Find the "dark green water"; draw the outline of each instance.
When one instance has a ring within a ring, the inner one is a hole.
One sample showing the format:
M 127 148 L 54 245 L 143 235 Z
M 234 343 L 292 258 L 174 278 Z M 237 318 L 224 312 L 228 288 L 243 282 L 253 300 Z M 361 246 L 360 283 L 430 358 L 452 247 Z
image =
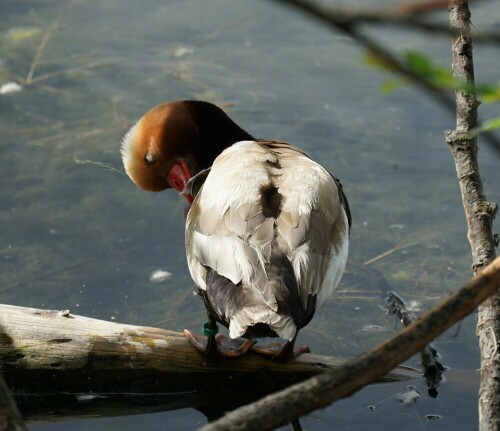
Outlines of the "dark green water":
M 353 215 L 350 261 L 355 263 L 332 299 L 299 336 L 318 353 L 352 356 L 368 349 L 399 329 L 393 318 L 386 316 L 384 296 L 358 265 L 398 246 L 397 250 L 369 265 L 382 271 L 391 286 L 420 311 L 428 309 L 470 276 L 470 255 L 463 212 L 452 160 L 443 138 L 443 130 L 454 127 L 454 119 L 417 90 L 407 87 L 383 97 L 379 87 L 388 77 L 363 64 L 363 51 L 352 41 L 295 12 L 266 1 L 221 0 L 147 1 L 90 0 L 85 2 L 1 0 L 0 11 L 0 86 L 13 80 L 24 87 L 18 92 L 0 95 L 0 302 L 9 304 L 54 309 L 69 309 L 74 313 L 97 318 L 173 329 L 198 328 L 205 318 L 202 302 L 191 296 L 194 288 L 185 263 L 183 229 L 184 202 L 173 192 L 151 194 L 139 190 L 124 176 L 119 154 L 120 138 L 147 109 L 164 101 L 189 98 L 205 99 L 223 106 L 240 125 L 256 136 L 283 139 L 303 148 L 343 181 Z M 425 396 L 410 406 L 400 406 L 394 395 L 406 389 L 404 384 L 376 386 L 302 420 L 308 430 L 383 430 L 389 425 L 408 430 L 475 429 L 478 352 L 473 317 L 434 342 L 446 366 L 453 368 L 436 401 Z M 33 425 L 32 430 L 134 430 L 195 429 L 206 422 L 202 414 L 192 409 L 146 415 L 76 421 L 72 423 Z M 397 50 L 419 49 L 446 67 L 450 62 L 449 38 L 387 28 L 370 31 Z M 500 202 L 498 158 L 485 147 L 481 151 L 481 170 L 489 200 Z M 485 82 L 498 80 L 498 49 L 477 45 L 474 53 L 478 80 Z M 499 4 L 484 2 L 473 9 L 474 25 L 481 31 L 498 27 Z M 173 274 L 164 283 L 152 284 L 148 278 L 156 268 Z M 25 84 L 38 49 L 52 22 L 52 29 L 32 72 L 30 85 Z M 497 106 L 482 108 L 484 118 L 498 114 Z M 440 415 L 438 420 L 427 419 L 430 414 Z M 422 382 L 416 389 L 425 394 Z

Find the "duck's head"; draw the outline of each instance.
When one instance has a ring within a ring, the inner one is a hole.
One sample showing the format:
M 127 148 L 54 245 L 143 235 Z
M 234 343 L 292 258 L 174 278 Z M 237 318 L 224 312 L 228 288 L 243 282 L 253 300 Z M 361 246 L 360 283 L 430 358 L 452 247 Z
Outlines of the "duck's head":
M 197 167 L 197 162 L 194 157 L 200 144 L 201 137 L 198 128 L 188 107 L 183 101 L 159 105 L 148 111 L 128 132 L 122 141 L 121 154 L 125 169 L 130 178 L 141 188 L 150 191 L 160 191 L 170 188 L 174 188 L 181 193 Z
M 137 186 L 148 191 L 161 191 L 172 187 L 182 194 L 190 178 L 200 171 L 211 166 L 215 158 L 226 148 L 238 141 L 254 138 L 238 126 L 219 108 L 207 102 L 189 101 L 177 101 L 156 106 L 147 112 L 128 132 L 122 141 L 121 154 L 125 169 L 128 175 Z M 193 196 L 185 194 L 187 201 L 192 204 Z

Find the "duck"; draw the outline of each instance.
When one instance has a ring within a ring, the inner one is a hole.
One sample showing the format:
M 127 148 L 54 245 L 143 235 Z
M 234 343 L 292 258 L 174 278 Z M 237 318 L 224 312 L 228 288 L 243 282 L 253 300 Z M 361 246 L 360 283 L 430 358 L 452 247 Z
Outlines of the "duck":
M 156 192 L 174 188 L 189 204 L 185 227 L 185 243 L 188 268 L 206 308 L 208 320 L 203 327 L 203 336 L 184 329 L 184 335 L 196 349 L 212 358 L 237 357 L 252 351 L 284 363 L 309 350 L 307 345 L 295 348 L 298 332 L 310 322 L 318 308 L 325 304 L 337 287 L 345 270 L 348 253 L 351 219 L 349 204 L 340 181 L 301 149 L 285 142 L 255 138 L 239 126 L 220 108 L 208 101 L 184 100 L 160 104 L 147 112 L 133 125 L 122 140 L 121 155 L 126 173 L 139 188 Z M 280 343 L 261 344 L 260 339 L 278 337 L 285 341 Z M 229 338 L 218 332 L 218 323 L 229 329 Z

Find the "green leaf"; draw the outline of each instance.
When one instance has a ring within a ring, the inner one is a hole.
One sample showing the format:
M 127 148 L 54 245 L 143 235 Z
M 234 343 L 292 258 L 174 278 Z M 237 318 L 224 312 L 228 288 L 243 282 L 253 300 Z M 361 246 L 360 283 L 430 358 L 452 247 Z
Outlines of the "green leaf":
M 424 80 L 438 86 L 446 88 L 453 88 L 454 82 L 451 71 L 443 67 L 433 63 L 427 56 L 419 52 L 407 50 L 404 55 L 404 59 L 408 68 Z
M 476 136 L 481 133 L 486 132 L 492 131 L 500 128 L 500 117 L 492 119 L 486 121 L 481 125 L 469 131 L 469 135 L 472 136 Z
M 491 131 L 495 129 L 500 128 L 500 117 L 492 119 L 484 122 L 483 123 L 481 127 L 482 131 Z
M 392 79 L 391 80 L 387 80 L 383 82 L 380 88 L 381 91 L 383 95 L 388 95 L 393 92 L 396 88 L 404 86 L 407 82 L 407 81 L 399 79 L 400 80 Z
M 476 90 L 479 97 L 484 103 L 494 103 L 500 101 L 500 84 L 493 85 L 485 84 L 476 85 Z
M 369 52 L 364 55 L 362 59 L 365 64 L 375 69 L 385 71 L 395 72 L 394 68 L 389 64 L 381 57 L 371 52 Z
M 422 76 L 425 76 L 433 71 L 434 67 L 431 61 L 423 54 L 419 52 L 415 51 L 407 50 L 404 54 L 404 58 L 407 66 L 414 72 Z
M 403 55 L 403 61 L 406 67 L 421 79 L 444 90 L 454 90 L 458 89 L 467 93 L 476 93 L 483 103 L 494 103 L 500 101 L 500 82 L 496 84 L 473 84 L 469 82 L 454 79 L 451 70 L 434 63 L 431 59 L 424 54 L 418 51 L 406 50 Z M 389 64 L 383 58 L 372 53 L 367 53 L 363 59 L 364 63 L 376 69 L 386 71 L 395 72 L 394 68 Z M 394 91 L 397 87 L 405 85 L 409 82 L 407 78 L 402 79 L 393 79 L 385 81 L 381 86 L 381 93 L 388 94 Z

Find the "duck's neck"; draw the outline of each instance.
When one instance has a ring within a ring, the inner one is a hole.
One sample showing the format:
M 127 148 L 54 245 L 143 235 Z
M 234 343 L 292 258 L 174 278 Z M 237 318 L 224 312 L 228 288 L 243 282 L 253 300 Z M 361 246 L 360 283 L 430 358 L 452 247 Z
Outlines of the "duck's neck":
M 255 138 L 240 127 L 224 113 L 224 111 L 211 103 L 200 101 L 187 101 L 192 111 L 201 135 L 202 146 L 199 150 L 201 155 L 200 168 L 203 169 L 210 167 L 217 156 L 225 149 L 237 142 L 244 140 L 255 140 Z

